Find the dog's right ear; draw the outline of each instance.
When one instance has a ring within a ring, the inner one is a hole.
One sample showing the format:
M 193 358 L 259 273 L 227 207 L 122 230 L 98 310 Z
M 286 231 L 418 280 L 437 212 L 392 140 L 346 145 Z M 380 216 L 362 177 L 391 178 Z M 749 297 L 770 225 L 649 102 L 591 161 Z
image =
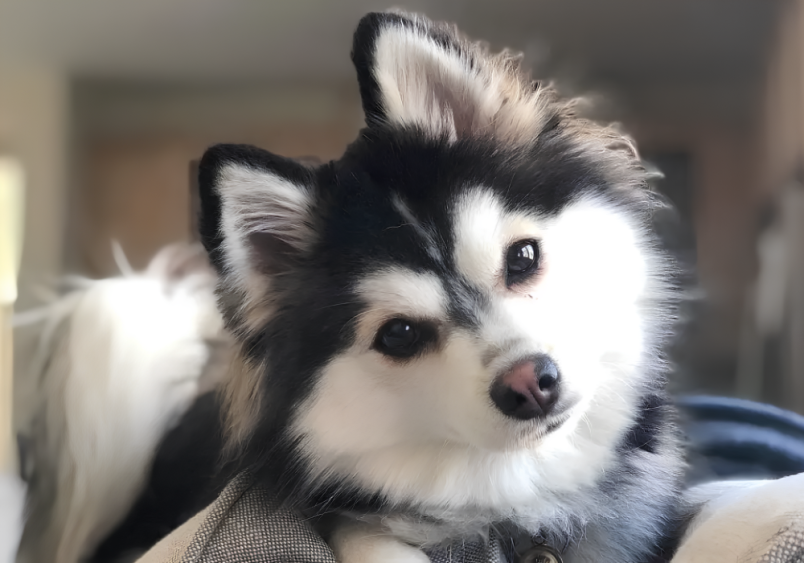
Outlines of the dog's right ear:
M 485 45 L 467 40 L 453 26 L 431 21 L 424 16 L 394 12 L 368 14 L 362 18 L 354 34 L 352 57 L 356 70 L 367 124 L 371 127 L 390 125 L 414 127 L 436 138 L 459 139 L 489 136 L 497 142 L 529 143 L 547 126 L 557 120 L 556 108 L 548 107 L 553 95 L 549 88 L 537 87 L 520 65 L 520 57 L 507 52 L 491 55 Z
M 272 277 L 287 270 L 312 242 L 315 235 L 311 220 L 313 204 L 313 170 L 293 160 L 280 157 L 254 147 L 242 145 L 219 145 L 211 148 L 204 155 L 199 165 L 200 215 L 200 232 L 202 241 L 226 288 L 245 298 L 245 304 L 257 302 L 265 296 Z

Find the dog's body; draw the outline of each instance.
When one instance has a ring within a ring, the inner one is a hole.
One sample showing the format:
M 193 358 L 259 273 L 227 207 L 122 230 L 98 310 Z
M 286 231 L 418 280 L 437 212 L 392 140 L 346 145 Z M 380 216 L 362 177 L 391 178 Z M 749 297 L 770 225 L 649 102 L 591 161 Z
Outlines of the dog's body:
M 87 561 L 98 545 L 124 519 L 148 482 L 151 463 L 159 444 L 201 392 L 217 387 L 223 372 L 218 366 L 227 362 L 228 343 L 214 299 L 215 276 L 200 245 L 179 244 L 164 248 L 142 272 L 96 281 L 84 280 L 62 297 L 40 309 L 20 315 L 29 325 L 16 328 L 17 341 L 30 341 L 31 354 L 17 367 L 15 425 L 24 448 L 22 473 L 27 482 L 26 522 L 17 559 L 17 563 L 74 563 Z M 162 507 L 159 513 L 170 512 L 174 507 Z M 159 500 L 170 502 L 175 496 Z
M 660 543 L 669 532 L 683 469 L 671 409 L 665 397 L 662 350 L 671 328 L 676 297 L 671 261 L 657 248 L 648 227 L 654 204 L 646 190 L 646 175 L 628 138 L 583 119 L 549 87 L 530 82 L 508 54 L 494 56 L 460 38 L 453 29 L 401 14 L 371 14 L 360 23 L 353 50 L 368 125 L 339 161 L 313 168 L 246 146 L 217 146 L 201 161 L 202 238 L 220 275 L 220 303 L 228 325 L 242 346 L 238 366 L 226 389 L 231 447 L 284 499 L 312 516 L 333 512 L 341 516 L 328 538 L 342 563 L 427 560 L 420 548 L 482 536 L 500 525 L 510 526 L 563 550 L 566 563 L 601 561 L 638 562 L 662 553 Z

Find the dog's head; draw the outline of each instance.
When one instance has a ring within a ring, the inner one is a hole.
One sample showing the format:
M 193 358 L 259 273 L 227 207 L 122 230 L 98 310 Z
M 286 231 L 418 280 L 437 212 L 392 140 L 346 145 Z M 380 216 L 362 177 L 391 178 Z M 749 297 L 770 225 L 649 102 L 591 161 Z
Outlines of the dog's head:
M 368 125 L 340 160 L 314 168 L 243 145 L 210 148 L 201 163 L 202 236 L 220 275 L 221 304 L 228 323 L 243 347 L 241 358 L 227 388 L 231 434 L 252 459 L 312 484 L 345 484 L 401 502 L 422 497 L 445 504 L 521 495 L 520 480 L 577 486 L 598 476 L 638 414 L 640 404 L 660 378 L 656 350 L 667 328 L 668 263 L 653 246 L 647 226 L 652 205 L 646 191 L 646 175 L 628 138 L 576 116 L 573 102 L 560 99 L 550 87 L 530 81 L 510 54 L 493 55 L 461 38 L 453 29 L 415 17 L 390 13 L 365 16 L 356 31 L 353 54 Z

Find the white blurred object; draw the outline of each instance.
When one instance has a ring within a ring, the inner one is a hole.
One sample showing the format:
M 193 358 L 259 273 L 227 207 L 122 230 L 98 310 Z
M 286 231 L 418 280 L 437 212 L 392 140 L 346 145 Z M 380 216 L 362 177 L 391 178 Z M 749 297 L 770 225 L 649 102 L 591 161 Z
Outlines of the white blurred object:
M 16 442 L 12 428 L 13 376 L 11 316 L 17 293 L 16 279 L 21 255 L 22 237 L 24 175 L 21 165 L 16 159 L 0 158 L 0 563 L 11 563 L 14 559 L 23 525 L 23 514 L 25 487 L 18 475 L 16 456 Z
M 0 158 L 0 305 L 6 306 L 14 303 L 17 296 L 17 289 L 16 278 L 20 262 L 22 243 L 23 217 L 24 175 L 21 163 L 14 158 Z
M 37 348 L 29 369 L 17 374 L 21 409 L 17 419 L 18 430 L 30 444 L 30 459 L 25 473 L 29 481 L 29 518 L 23 534 L 18 562 L 75 563 L 91 553 L 97 545 L 126 515 L 144 485 L 156 448 L 164 435 L 176 422 L 203 388 L 213 385 L 201 380 L 211 356 L 210 342 L 222 338 L 222 324 L 214 298 L 215 277 L 200 246 L 177 245 L 161 250 L 144 272 L 106 280 L 80 282 L 82 287 L 42 309 L 23 314 L 18 319 L 37 332 Z
M 10 563 L 14 561 L 23 526 L 22 518 L 25 499 L 25 487 L 23 482 L 17 475 L 10 473 L 0 474 L 0 563 Z
M 788 263 L 789 243 L 782 225 L 775 223 L 759 235 L 757 244 L 758 254 L 758 273 L 755 298 L 756 324 L 760 334 L 767 335 L 779 334 L 783 328 L 785 317 L 786 287 L 788 283 L 789 270 Z

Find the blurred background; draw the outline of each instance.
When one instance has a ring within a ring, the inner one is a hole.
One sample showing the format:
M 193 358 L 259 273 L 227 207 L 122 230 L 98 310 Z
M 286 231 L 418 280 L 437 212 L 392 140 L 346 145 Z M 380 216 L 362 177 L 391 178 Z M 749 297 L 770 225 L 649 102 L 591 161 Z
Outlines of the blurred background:
M 134 268 L 141 268 L 163 244 L 191 238 L 190 164 L 213 142 L 246 142 L 286 156 L 336 158 L 363 125 L 359 97 L 349 54 L 352 30 L 363 13 L 391 5 L 368 0 L 139 0 L 130 3 L 99 0 L 0 0 L 0 155 L 18 158 L 27 176 L 24 241 L 17 311 L 40 303 L 37 291 L 68 272 L 97 277 L 118 274 L 109 242 L 118 239 Z M 620 121 L 637 140 L 644 157 L 667 175 L 657 186 L 677 205 L 683 228 L 675 231 L 675 243 L 697 264 L 701 297 L 687 308 L 692 321 L 677 351 L 681 388 L 764 400 L 804 413 L 804 259 L 804 205 L 801 193 L 804 120 L 804 10 L 798 0 L 412 0 L 399 6 L 455 22 L 470 37 L 488 40 L 495 51 L 507 47 L 522 51 L 535 76 L 555 79 L 566 93 L 593 94 L 599 118 Z

